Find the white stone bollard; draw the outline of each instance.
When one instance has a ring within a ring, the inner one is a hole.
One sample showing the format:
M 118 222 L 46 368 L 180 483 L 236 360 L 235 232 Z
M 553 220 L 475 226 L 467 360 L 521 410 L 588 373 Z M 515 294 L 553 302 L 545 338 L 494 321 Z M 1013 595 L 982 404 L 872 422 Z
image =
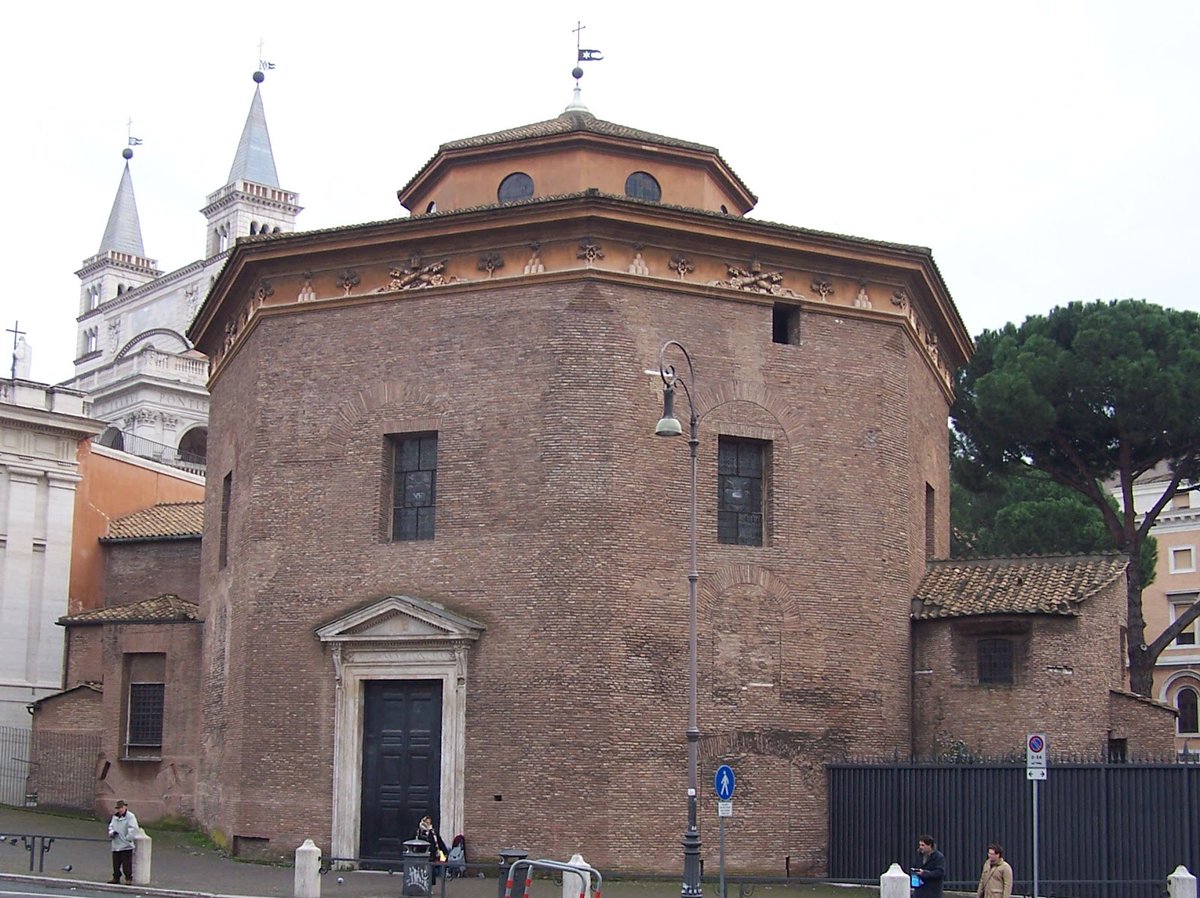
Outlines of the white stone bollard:
M 880 898 L 909 898 L 910 892 L 910 875 L 905 872 L 898 863 L 893 863 L 889 868 L 880 878 Z
M 590 880 L 590 873 L 584 871 L 580 873 L 564 872 L 562 878 L 562 898 L 578 898 L 582 895 L 586 898 L 592 898 L 592 886 Z M 570 865 L 586 867 L 587 863 L 581 854 L 576 853 L 566 862 Z
M 150 883 L 152 874 L 152 840 L 145 830 L 139 827 L 133 839 L 134 846 L 133 867 L 133 883 L 139 885 L 146 885 Z
M 1169 898 L 1197 898 L 1197 880 L 1184 865 L 1179 865 L 1176 869 L 1168 878 L 1168 892 Z
M 306 839 L 303 844 L 296 849 L 294 867 L 294 898 L 320 898 L 321 889 L 320 882 L 321 851 L 311 839 Z

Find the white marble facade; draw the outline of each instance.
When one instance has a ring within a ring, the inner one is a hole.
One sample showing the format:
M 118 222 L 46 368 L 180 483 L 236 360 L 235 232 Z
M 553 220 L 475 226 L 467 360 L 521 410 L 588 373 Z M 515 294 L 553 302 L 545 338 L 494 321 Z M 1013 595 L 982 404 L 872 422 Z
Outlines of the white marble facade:
M 102 423 L 88 417 L 83 395 L 77 391 L 20 380 L 0 380 L 0 726 L 29 726 L 27 704 L 62 689 L 63 631 L 55 622 L 68 612 L 68 594 L 76 483 L 80 482 L 78 452 L 80 443 L 102 431 Z

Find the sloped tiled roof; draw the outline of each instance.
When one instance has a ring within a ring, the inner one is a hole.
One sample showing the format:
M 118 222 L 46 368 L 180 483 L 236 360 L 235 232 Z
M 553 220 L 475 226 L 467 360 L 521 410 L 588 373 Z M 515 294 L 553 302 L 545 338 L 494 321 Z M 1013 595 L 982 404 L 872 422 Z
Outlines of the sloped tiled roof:
M 146 623 L 199 620 L 197 603 L 184 599 L 172 594 L 166 594 L 158 597 L 121 605 L 107 607 L 60 618 L 57 622 L 62 625 L 116 623 Z
M 991 614 L 1037 614 L 1078 615 L 1078 605 L 1122 576 L 1128 561 L 1121 555 L 1070 555 L 939 561 L 931 562 L 913 598 L 913 618 L 919 620 Z
M 644 131 L 599 119 L 590 113 L 582 111 L 569 111 L 561 114 L 555 118 L 486 134 L 446 142 L 439 147 L 442 151 L 486 146 L 574 132 L 587 132 L 641 142 L 680 148 L 715 154 L 719 152 L 714 147 Z
M 196 538 L 202 535 L 204 519 L 203 501 L 177 503 L 162 503 L 118 519 L 110 523 L 107 536 L 101 537 L 101 542 L 165 539 Z

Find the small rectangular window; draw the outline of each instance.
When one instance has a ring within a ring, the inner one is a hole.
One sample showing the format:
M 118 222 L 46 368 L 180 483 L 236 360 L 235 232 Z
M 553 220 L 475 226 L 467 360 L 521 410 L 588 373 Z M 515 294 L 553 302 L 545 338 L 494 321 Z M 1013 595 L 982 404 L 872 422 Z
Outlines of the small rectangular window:
M 1200 597 L 1200 592 L 1187 594 L 1170 596 L 1171 618 L 1173 622 L 1186 612 Z M 1176 636 L 1173 644 L 1178 647 L 1191 647 L 1197 645 L 1197 622 L 1193 621 Z
M 751 546 L 760 546 L 764 544 L 763 534 L 765 482 L 768 442 L 720 436 L 718 446 L 718 541 L 723 544 Z
M 799 307 L 782 303 L 775 303 L 772 308 L 772 342 L 779 344 L 789 344 L 798 345 L 800 341 L 800 311 Z
M 127 687 L 124 719 L 125 727 L 125 756 L 129 758 L 148 758 L 160 756 L 163 740 L 165 696 L 165 653 L 128 653 L 123 658 Z
M 219 567 L 223 569 L 227 566 L 228 556 L 228 540 L 229 520 L 232 486 L 232 474 L 230 470 L 223 479 L 222 484 L 219 529 Z
M 1014 653 L 1012 640 L 1005 638 L 988 637 L 979 639 L 977 645 L 978 682 L 982 685 L 1011 685 L 1014 680 Z
M 391 435 L 393 452 L 392 477 L 392 541 L 433 540 L 435 531 L 437 452 L 438 437 L 436 433 Z
M 129 695 L 129 722 L 128 745 L 132 747 L 160 747 L 162 742 L 162 737 L 165 685 L 161 683 L 131 683 Z
M 936 496 L 934 487 L 926 482 L 925 491 L 925 556 L 927 560 L 933 559 L 936 552 L 936 537 L 935 524 Z
M 1183 546 L 1170 548 L 1170 573 L 1188 573 L 1195 572 L 1196 568 L 1195 561 L 1195 549 L 1191 546 Z

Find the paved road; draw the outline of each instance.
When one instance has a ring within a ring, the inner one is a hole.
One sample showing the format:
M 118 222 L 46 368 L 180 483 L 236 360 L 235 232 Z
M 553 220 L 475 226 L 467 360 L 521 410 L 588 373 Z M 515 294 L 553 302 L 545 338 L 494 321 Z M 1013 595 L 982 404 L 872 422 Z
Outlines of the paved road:
M 112 864 L 104 822 L 59 816 L 0 805 L 0 833 L 8 836 L 0 845 L 0 898 L 7 898 L 3 893 L 69 892 L 74 896 L 99 896 L 111 898 L 116 894 L 187 898 L 206 898 L 210 896 L 257 896 L 261 898 L 291 898 L 294 892 L 294 869 L 232 860 L 190 833 L 146 828 L 153 841 L 152 883 L 150 887 L 108 885 Z M 400 898 L 402 877 L 384 872 L 334 871 L 321 877 L 322 898 Z M 495 859 L 489 858 L 472 872 L 485 872 L 488 878 L 469 877 L 438 882 L 432 898 L 499 898 Z M 640 882 L 604 882 L 603 898 L 679 898 L 678 880 Z M 786 886 L 756 886 L 754 898 L 857 898 L 857 893 L 829 886 L 817 887 L 790 884 Z M 43 872 L 39 874 L 36 850 L 31 874 L 29 851 L 11 834 L 50 834 L 57 837 L 43 859 Z M 548 879 L 535 881 L 530 898 L 562 898 L 561 886 Z M 705 883 L 706 895 L 717 898 L 717 886 Z M 729 886 L 730 898 L 739 898 L 736 884 Z

